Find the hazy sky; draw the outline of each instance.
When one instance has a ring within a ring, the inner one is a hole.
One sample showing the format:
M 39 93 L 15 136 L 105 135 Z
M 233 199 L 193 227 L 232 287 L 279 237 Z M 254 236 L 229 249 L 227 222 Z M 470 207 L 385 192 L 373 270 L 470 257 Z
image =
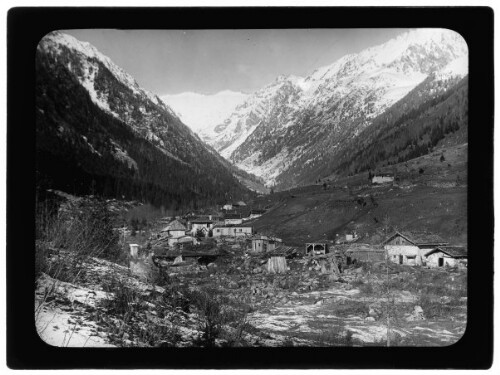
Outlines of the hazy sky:
M 313 29 L 271 30 L 89 30 L 63 30 L 80 40 L 89 42 L 134 77 L 141 86 L 159 95 L 179 93 L 189 91 L 203 93 L 214 93 L 224 90 L 242 91 L 250 93 L 270 83 L 280 74 L 308 75 L 315 69 L 332 63 L 345 54 L 358 52 L 368 47 L 380 44 L 408 30 L 405 29 Z

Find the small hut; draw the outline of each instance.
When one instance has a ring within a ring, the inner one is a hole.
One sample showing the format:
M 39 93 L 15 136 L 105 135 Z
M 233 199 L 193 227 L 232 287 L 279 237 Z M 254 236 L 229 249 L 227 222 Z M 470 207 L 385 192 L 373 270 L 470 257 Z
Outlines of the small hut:
M 454 267 L 467 268 L 467 249 L 463 247 L 455 246 L 441 246 L 431 250 L 425 254 L 425 262 L 427 266 L 432 267 Z
M 328 243 L 324 242 L 314 242 L 312 243 L 306 243 L 306 255 L 314 256 L 317 255 L 323 255 L 329 253 Z

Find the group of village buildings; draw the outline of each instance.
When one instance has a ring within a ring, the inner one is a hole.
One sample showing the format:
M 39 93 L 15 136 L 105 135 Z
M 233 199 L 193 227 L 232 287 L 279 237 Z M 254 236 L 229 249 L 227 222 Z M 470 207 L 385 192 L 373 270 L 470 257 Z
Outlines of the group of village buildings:
M 387 237 L 380 247 L 361 243 L 356 232 L 346 233 L 333 241 L 319 240 L 315 242 L 309 242 L 305 244 L 305 254 L 313 256 L 324 255 L 334 251 L 336 246 L 344 246 L 348 261 L 381 261 L 387 259 L 394 263 L 415 266 L 438 267 L 452 267 L 467 268 L 467 248 L 459 246 L 452 246 L 437 235 L 433 234 L 398 231 Z M 202 237 L 212 237 L 219 240 L 228 239 L 244 239 L 251 244 L 250 251 L 254 253 L 284 253 L 292 247 L 284 245 L 282 240 L 274 236 L 255 233 L 252 226 L 247 222 L 262 215 L 266 211 L 258 209 L 249 209 L 244 202 L 226 203 L 221 211 L 201 216 L 193 214 L 171 220 L 163 229 L 160 235 L 167 238 L 169 247 L 187 244 L 192 245 L 197 245 Z

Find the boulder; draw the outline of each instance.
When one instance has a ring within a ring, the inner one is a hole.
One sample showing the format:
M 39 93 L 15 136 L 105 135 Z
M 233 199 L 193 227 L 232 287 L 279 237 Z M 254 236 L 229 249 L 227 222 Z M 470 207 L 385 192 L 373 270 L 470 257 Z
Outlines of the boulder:
M 413 312 L 405 319 L 408 321 L 412 321 L 425 320 L 424 312 L 421 306 L 416 305 L 414 308 Z

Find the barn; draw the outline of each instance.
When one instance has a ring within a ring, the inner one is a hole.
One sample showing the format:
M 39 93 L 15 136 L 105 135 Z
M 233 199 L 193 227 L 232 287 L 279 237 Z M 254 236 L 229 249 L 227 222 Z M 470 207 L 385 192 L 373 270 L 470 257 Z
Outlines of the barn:
M 440 246 L 436 248 L 429 251 L 425 254 L 425 260 L 426 266 L 433 267 L 452 267 L 467 268 L 467 249 L 463 247 L 457 246 Z
M 383 243 L 384 249 L 387 251 L 388 259 L 394 263 L 412 265 L 422 265 L 425 261 L 425 253 L 429 250 L 441 246 L 445 246 L 449 244 L 436 234 L 413 232 L 409 232 L 396 232 L 385 240 Z

